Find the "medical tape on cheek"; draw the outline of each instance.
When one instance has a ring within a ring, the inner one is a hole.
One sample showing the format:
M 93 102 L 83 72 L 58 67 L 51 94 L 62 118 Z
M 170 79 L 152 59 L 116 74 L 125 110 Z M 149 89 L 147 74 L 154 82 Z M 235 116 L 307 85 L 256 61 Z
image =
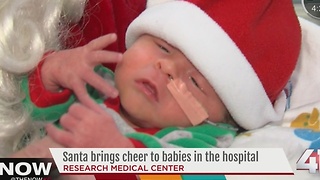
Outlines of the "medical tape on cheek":
M 167 85 L 168 90 L 170 91 L 172 95 L 186 115 L 190 121 L 193 125 L 197 125 L 201 123 L 209 117 L 208 113 L 200 103 L 191 93 L 187 88 L 184 82 L 180 79 L 173 79 Z

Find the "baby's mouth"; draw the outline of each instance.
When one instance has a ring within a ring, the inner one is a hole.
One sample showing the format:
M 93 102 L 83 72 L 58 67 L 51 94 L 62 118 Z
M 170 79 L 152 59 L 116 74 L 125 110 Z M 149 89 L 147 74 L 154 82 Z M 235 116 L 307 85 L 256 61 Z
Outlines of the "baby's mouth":
M 149 97 L 158 102 L 158 94 L 156 86 L 151 82 L 147 80 L 143 80 L 136 82 L 141 85 L 140 86 L 140 87 L 145 94 Z

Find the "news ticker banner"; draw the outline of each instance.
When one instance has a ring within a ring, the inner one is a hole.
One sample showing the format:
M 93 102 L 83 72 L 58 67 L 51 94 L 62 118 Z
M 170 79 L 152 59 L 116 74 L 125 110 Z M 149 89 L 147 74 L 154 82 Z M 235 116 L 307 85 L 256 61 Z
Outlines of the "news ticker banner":
M 61 174 L 97 174 L 101 173 L 120 174 L 126 173 L 141 174 L 225 174 L 252 175 L 256 174 L 275 175 L 292 175 L 294 174 L 283 150 L 279 148 L 190 148 L 51 148 L 50 150 L 58 170 Z

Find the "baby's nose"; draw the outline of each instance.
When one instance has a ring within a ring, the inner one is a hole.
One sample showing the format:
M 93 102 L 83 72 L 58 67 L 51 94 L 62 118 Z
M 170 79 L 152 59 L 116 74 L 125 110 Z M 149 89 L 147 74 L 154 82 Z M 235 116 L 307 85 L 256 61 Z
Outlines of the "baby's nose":
M 157 61 L 156 64 L 157 69 L 159 69 L 164 74 L 171 80 L 177 77 L 178 74 L 177 71 L 175 63 L 169 60 L 165 59 L 161 59 Z

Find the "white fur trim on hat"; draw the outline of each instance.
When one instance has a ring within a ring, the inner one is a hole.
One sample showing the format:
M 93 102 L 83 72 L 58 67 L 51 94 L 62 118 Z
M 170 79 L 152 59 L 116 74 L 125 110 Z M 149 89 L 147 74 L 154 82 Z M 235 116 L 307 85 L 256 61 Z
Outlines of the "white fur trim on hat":
M 233 41 L 217 23 L 199 8 L 194 4 L 183 1 L 174 1 L 155 6 L 148 8 L 137 18 L 131 23 L 127 31 L 126 43 L 127 47 L 131 46 L 137 38 L 143 34 L 149 34 L 163 39 L 180 50 L 207 79 L 213 87 L 225 105 L 232 116 L 239 125 L 246 129 L 253 129 L 261 127 L 270 122 L 281 120 L 285 107 L 285 99 L 283 94 L 273 107 L 257 75 L 243 54 Z
M 164 3 L 172 1 L 176 1 L 174 0 L 148 0 L 147 3 L 147 8 L 149 8 L 149 7 Z

